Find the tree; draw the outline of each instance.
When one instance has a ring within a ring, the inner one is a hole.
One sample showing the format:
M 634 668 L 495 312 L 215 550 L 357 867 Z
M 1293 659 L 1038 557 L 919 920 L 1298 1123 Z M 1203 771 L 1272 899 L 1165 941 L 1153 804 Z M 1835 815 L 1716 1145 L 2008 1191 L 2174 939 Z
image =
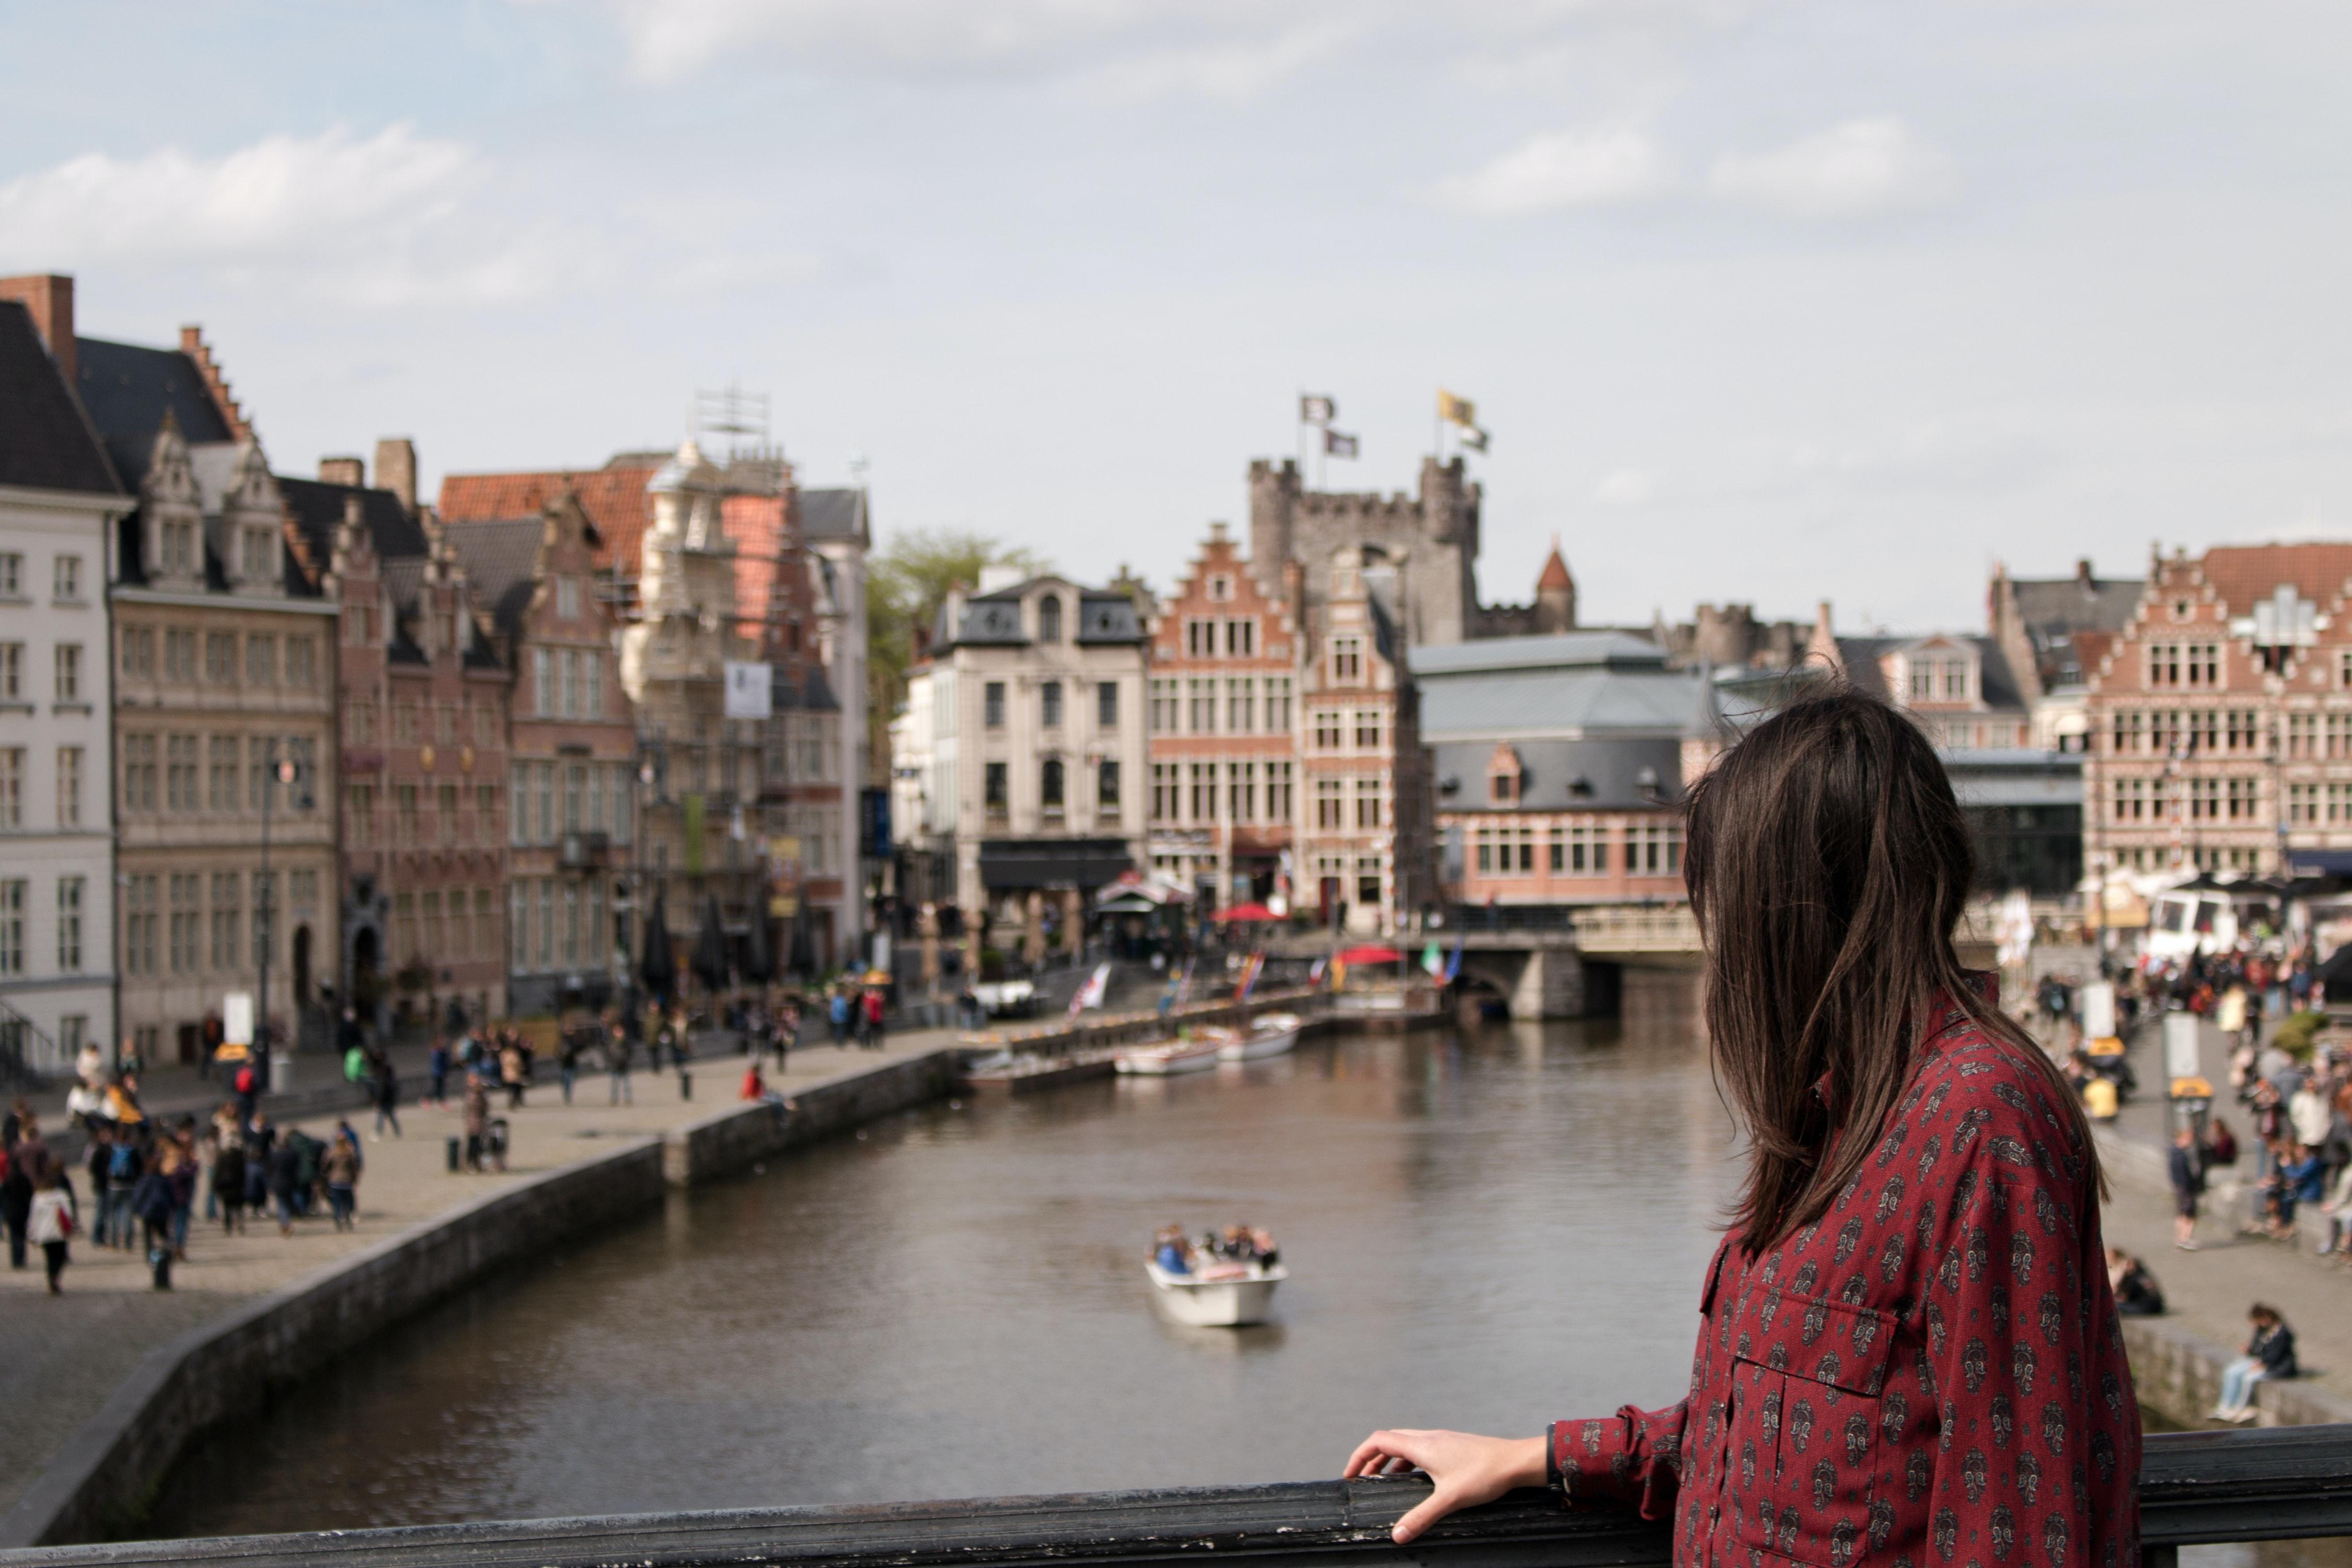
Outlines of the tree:
M 929 629 L 952 586 L 976 586 L 982 566 L 1011 565 L 1032 576 L 1051 572 L 1051 564 L 1038 553 L 966 531 L 923 529 L 898 533 L 871 559 L 867 578 L 869 731 L 877 764 L 868 776 L 887 778 L 887 724 L 903 701 L 916 627 Z

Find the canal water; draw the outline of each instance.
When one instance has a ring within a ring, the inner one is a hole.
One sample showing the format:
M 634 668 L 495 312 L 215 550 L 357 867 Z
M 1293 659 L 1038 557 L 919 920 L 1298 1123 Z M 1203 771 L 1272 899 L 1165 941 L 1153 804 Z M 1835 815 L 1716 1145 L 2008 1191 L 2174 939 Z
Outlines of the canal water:
M 473 1520 L 1328 1478 L 1364 1433 L 1385 1423 L 1532 1433 L 1545 1419 L 1674 1400 L 1686 1383 L 1698 1289 L 1732 1170 L 1729 1128 L 1697 1048 L 1687 986 L 1633 995 L 1624 1019 L 1316 1041 L 1286 1058 L 1169 1080 L 1102 1081 L 1010 1102 L 971 1100 L 909 1113 L 670 1205 L 464 1295 L 309 1384 L 268 1419 L 215 1439 L 176 1475 L 152 1523 L 157 1535 L 245 1533 Z M 1242 1331 L 1180 1328 L 1155 1315 L 1140 1263 L 1154 1227 L 1176 1219 L 1192 1230 L 1244 1220 L 1274 1230 L 1291 1272 L 1269 1324 Z

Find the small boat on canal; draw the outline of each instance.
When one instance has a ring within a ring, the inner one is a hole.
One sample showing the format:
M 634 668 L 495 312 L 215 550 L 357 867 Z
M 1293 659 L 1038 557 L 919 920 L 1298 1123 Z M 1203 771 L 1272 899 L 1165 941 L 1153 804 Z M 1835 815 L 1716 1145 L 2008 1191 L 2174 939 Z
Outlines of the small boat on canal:
M 1275 1289 L 1287 1276 L 1279 1263 L 1271 1267 L 1255 1262 L 1220 1262 L 1187 1273 L 1173 1273 L 1150 1258 L 1144 1263 L 1159 1306 L 1172 1321 L 1200 1327 L 1244 1326 L 1263 1322 L 1269 1312 Z
M 1231 1062 L 1254 1060 L 1286 1054 L 1297 1045 L 1304 1022 L 1296 1013 L 1268 1013 L 1252 1020 L 1247 1030 L 1219 1030 L 1222 1039 L 1219 1049 L 1219 1059 Z
M 1118 1073 L 1148 1076 L 1167 1076 L 1207 1069 L 1215 1067 L 1223 1042 L 1204 1033 L 1189 1037 L 1121 1048 L 1114 1058 Z

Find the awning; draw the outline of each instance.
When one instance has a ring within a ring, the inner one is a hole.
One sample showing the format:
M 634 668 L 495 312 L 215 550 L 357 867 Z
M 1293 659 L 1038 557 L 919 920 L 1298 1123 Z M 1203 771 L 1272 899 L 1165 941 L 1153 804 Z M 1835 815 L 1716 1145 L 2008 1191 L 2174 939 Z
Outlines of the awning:
M 1267 922 L 1281 920 L 1265 904 L 1258 902 L 1251 902 L 1229 907 L 1217 912 L 1213 918 L 1219 922 Z
M 1112 881 L 1133 867 L 1126 840 L 1115 838 L 1048 839 L 983 840 L 980 846 L 979 868 L 983 887 L 992 891 L 1058 888 L 1090 889 Z
M 2330 877 L 2352 877 L 2352 850 L 2292 848 L 2287 851 L 2288 868 L 2298 874 Z
M 1097 913 L 1113 914 L 1151 914 L 1162 906 L 1137 893 L 1129 892 L 1097 902 L 1096 909 Z
M 1386 946 L 1366 945 L 1344 950 L 1338 956 L 1339 961 L 1349 965 L 1401 962 L 1403 955 L 1397 948 Z

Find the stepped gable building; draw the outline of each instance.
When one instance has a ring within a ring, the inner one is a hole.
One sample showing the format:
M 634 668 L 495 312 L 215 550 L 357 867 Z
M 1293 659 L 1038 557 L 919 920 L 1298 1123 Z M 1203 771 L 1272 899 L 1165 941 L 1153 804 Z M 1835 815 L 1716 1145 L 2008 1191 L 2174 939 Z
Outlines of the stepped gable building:
M 1144 710 L 1147 634 L 1132 599 L 1115 590 L 1088 588 L 1053 575 L 1023 580 L 1012 567 L 982 571 L 980 591 L 949 593 L 925 658 L 909 674 L 908 719 L 927 718 L 924 731 L 900 726 L 918 816 L 906 833 L 915 859 L 952 868 L 952 899 L 971 931 L 990 924 L 1022 931 L 1032 952 L 1079 946 L 1089 894 L 1141 864 L 1146 851 L 1145 805 L 1137 794 L 1148 762 Z
M 65 1071 L 86 1043 L 113 1044 L 115 957 L 112 668 L 105 601 L 110 540 L 132 502 L 75 397 L 71 279 L 46 277 L 0 281 L 0 1078 Z
M 2092 871 L 2282 873 L 2290 868 L 2338 875 L 2352 870 L 2352 542 L 2221 547 L 2154 558 L 2132 616 L 2089 672 L 2085 850 Z
M 270 472 L 256 431 L 196 327 L 185 328 L 176 349 L 75 338 L 76 388 L 125 489 L 137 501 L 116 539 L 109 586 L 113 634 L 121 1027 L 147 1060 L 198 1060 L 205 1022 L 232 992 L 258 993 L 268 1018 L 321 1038 L 340 943 L 334 817 L 326 795 L 337 775 L 335 603 L 322 596 L 312 543 L 294 524 L 284 489 Z
M 489 639 L 507 679 L 507 814 L 501 825 L 509 878 L 502 901 L 504 982 L 509 1010 L 518 1015 L 543 1015 L 569 1006 L 602 1006 L 624 981 L 618 955 L 634 949 L 627 875 L 634 857 L 636 763 L 634 713 L 614 663 L 620 623 L 612 605 L 594 592 L 598 537 L 583 508 L 566 493 L 536 516 L 474 523 L 445 533 L 488 619 Z
M 1326 597 L 1306 607 L 1300 676 L 1300 817 L 1297 834 L 1300 891 L 1325 925 L 1365 934 L 1393 934 L 1436 895 L 1431 775 L 1421 733 L 1419 702 L 1397 607 L 1406 592 L 1392 561 L 1373 546 L 1341 546 L 1325 566 Z
M 1683 745 L 1712 710 L 1699 678 L 1673 668 L 1664 649 L 1625 632 L 1592 631 L 1553 637 L 1496 639 L 1447 647 L 1414 649 L 1411 664 L 1420 689 L 1423 732 L 1433 754 L 1444 880 L 1454 901 L 1517 908 L 1558 908 L 1682 899 Z
M 489 633 L 488 610 L 435 518 L 415 503 L 414 444 L 394 437 L 376 446 L 377 488 L 366 487 L 364 461 L 355 457 L 324 458 L 319 479 L 279 479 L 310 554 L 323 563 L 322 589 L 341 608 L 339 693 L 344 763 L 336 799 L 341 834 L 344 971 L 352 998 L 382 1022 L 397 1016 L 446 1023 L 452 1003 L 475 1023 L 506 1014 L 507 747 L 509 671 Z
M 1303 647 L 1292 604 L 1265 592 L 1220 522 L 1184 575 L 1150 617 L 1150 853 L 1151 866 L 1195 889 L 1199 912 L 1248 901 L 1268 902 L 1280 912 L 1295 895 L 1293 860 L 1299 805 L 1297 696 Z M 1296 594 L 1299 574 L 1295 565 L 1284 574 L 1283 586 Z

